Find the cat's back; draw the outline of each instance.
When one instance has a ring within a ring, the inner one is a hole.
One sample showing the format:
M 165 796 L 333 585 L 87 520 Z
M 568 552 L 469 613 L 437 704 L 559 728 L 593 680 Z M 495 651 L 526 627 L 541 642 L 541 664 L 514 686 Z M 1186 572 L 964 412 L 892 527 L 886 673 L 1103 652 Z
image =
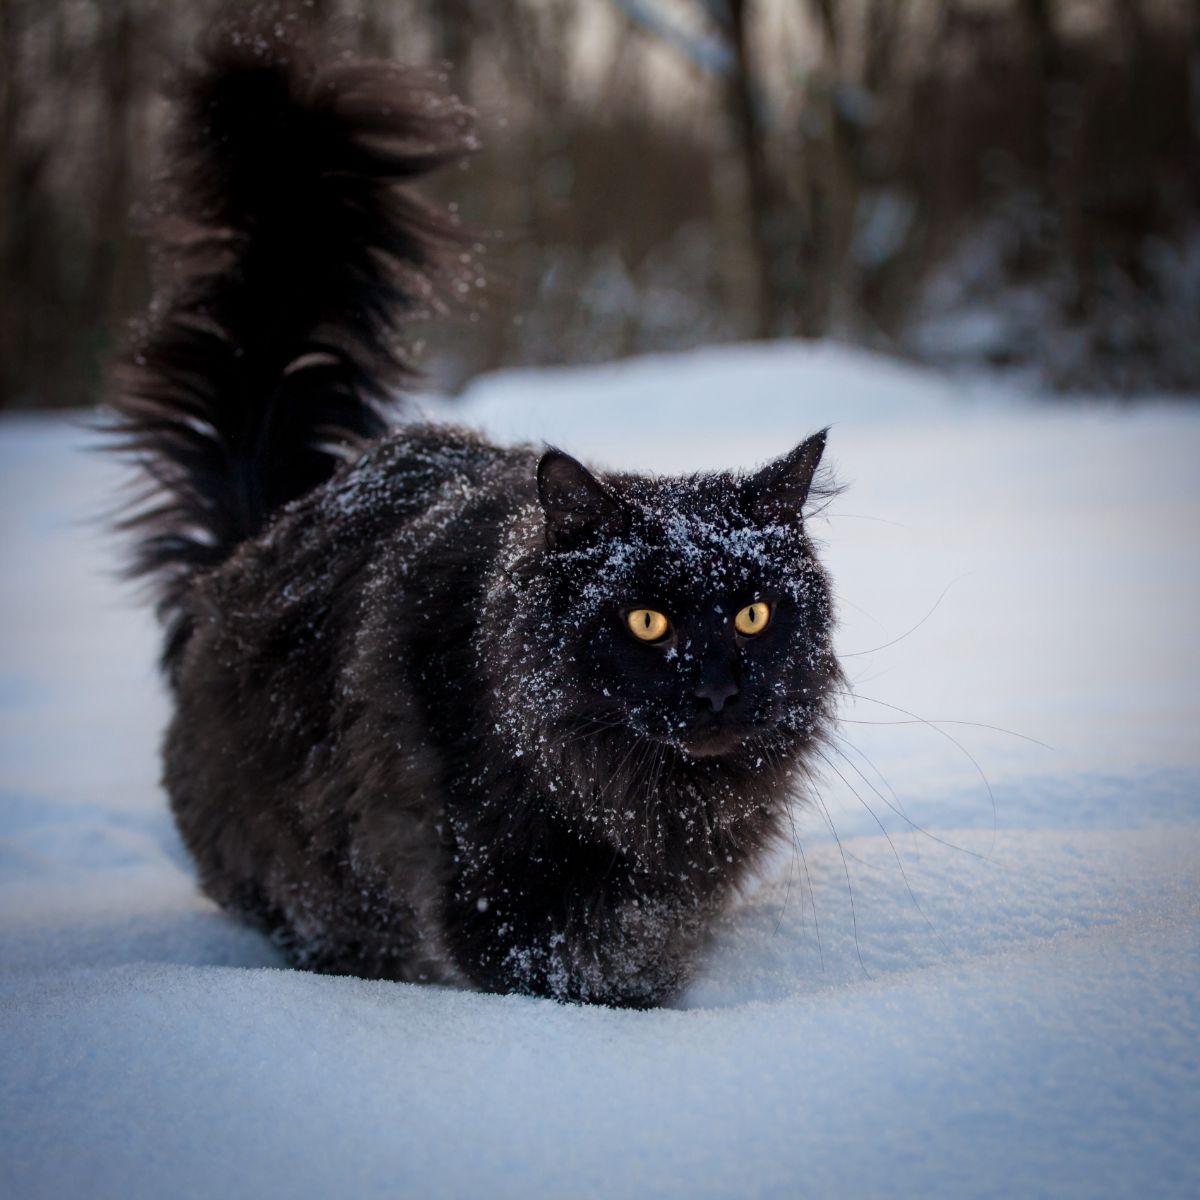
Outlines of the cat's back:
M 481 503 L 502 509 L 515 503 L 513 480 L 533 474 L 528 467 L 533 451 L 496 447 L 472 431 L 455 426 L 420 423 L 399 426 L 380 439 L 321 486 L 282 508 L 262 533 L 244 542 L 219 569 L 197 579 L 188 603 L 195 622 L 197 644 L 220 630 L 235 636 L 244 652 L 279 653 L 277 638 L 316 635 L 356 609 L 361 580 L 384 557 L 395 559 L 398 547 L 408 546 L 414 555 L 429 538 L 420 538 L 419 526 L 435 522 L 451 541 L 463 539 L 459 526 Z
M 218 569 L 197 579 L 188 600 L 193 630 L 172 675 L 177 707 L 165 748 L 166 781 L 179 824 L 211 896 L 269 928 L 276 921 L 256 895 L 243 894 L 254 880 L 271 896 L 298 879 L 330 900 L 329 882 L 310 865 L 316 847 L 341 844 L 329 813 L 368 820 L 351 796 L 376 791 L 393 807 L 408 805 L 436 773 L 413 641 L 419 632 L 407 617 L 449 562 L 460 573 L 482 574 L 481 547 L 494 542 L 507 512 L 527 499 L 517 481 L 532 480 L 531 450 L 497 448 L 472 432 L 446 425 L 398 426 L 320 487 L 283 508 L 261 534 L 247 541 Z M 465 601 L 443 622 L 447 628 L 468 617 L 474 607 Z M 466 638 L 456 635 L 439 643 L 461 654 Z
M 452 426 L 413 423 L 392 430 L 324 484 L 283 508 L 262 533 L 246 542 L 219 568 L 197 579 L 187 600 L 191 633 L 171 676 L 177 702 L 176 731 L 192 744 L 225 744 L 233 756 L 277 763 L 279 773 L 291 774 L 336 727 L 349 673 L 354 673 L 366 640 L 388 641 L 377 653 L 407 659 L 405 626 L 440 590 L 443 645 L 462 649 L 476 610 L 466 595 L 481 586 L 491 552 L 515 508 L 533 500 L 533 449 L 497 447 L 471 431 Z

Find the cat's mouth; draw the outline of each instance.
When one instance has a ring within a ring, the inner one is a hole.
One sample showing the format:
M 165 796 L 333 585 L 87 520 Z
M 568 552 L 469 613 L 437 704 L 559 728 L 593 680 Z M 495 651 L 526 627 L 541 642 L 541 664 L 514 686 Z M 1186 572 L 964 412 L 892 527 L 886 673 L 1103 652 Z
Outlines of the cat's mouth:
M 688 758 L 705 759 L 732 754 L 744 748 L 748 741 L 775 726 L 769 715 L 756 711 L 751 719 L 749 714 L 697 714 L 689 724 L 680 724 L 673 721 L 656 721 L 634 711 L 629 722 L 635 732 L 641 737 L 664 743 Z
M 704 725 L 689 732 L 688 736 L 680 741 L 680 746 L 688 756 L 696 758 L 708 758 L 728 753 L 740 747 L 750 733 L 746 728 L 723 723 Z

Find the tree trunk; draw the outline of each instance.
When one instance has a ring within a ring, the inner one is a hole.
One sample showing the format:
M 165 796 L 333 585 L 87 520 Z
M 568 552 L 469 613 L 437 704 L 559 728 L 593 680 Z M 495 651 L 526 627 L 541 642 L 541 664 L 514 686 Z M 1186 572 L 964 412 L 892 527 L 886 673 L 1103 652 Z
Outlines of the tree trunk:
M 1053 150 L 1050 94 L 1055 80 L 1059 73 L 1059 50 L 1054 18 L 1053 0 L 1019 0 L 1019 7 L 1032 65 L 1033 104 L 1035 108 L 1038 137 L 1034 149 L 1037 185 L 1044 196 L 1051 190 L 1051 179 Z
M 100 10 L 101 22 L 99 72 L 102 116 L 100 132 L 104 168 L 96 207 L 91 262 L 80 306 L 80 328 L 110 329 L 121 306 L 121 280 L 126 273 L 129 244 L 129 212 L 131 201 L 131 152 L 129 132 L 134 86 L 134 21 L 130 0 L 107 0 Z
M 17 392 L 17 366 L 19 347 L 18 311 L 20 300 L 19 280 L 16 276 L 14 257 L 17 207 L 22 202 L 17 190 L 18 177 L 16 134 L 18 123 L 18 82 L 16 77 L 17 43 L 15 0 L 0 0 L 0 279 L 4 280 L 0 294 L 0 406 L 11 400 Z
M 754 72 L 749 43 L 749 0 L 729 0 L 729 38 L 734 54 L 734 64 L 728 83 L 728 105 L 745 187 L 748 226 L 752 258 L 751 313 L 750 325 L 753 337 L 766 338 L 777 332 L 782 315 L 773 269 L 775 257 L 770 228 L 773 205 L 773 190 L 766 148 L 766 132 L 760 100 L 754 81 Z

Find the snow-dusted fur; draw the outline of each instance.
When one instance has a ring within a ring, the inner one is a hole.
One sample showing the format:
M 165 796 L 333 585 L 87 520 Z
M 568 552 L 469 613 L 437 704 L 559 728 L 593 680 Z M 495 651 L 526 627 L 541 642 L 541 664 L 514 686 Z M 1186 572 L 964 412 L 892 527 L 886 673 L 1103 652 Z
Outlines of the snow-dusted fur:
M 825 444 L 822 432 L 755 474 L 662 479 L 595 473 L 560 451 L 497 447 L 457 427 L 415 424 L 384 434 L 370 398 L 393 382 L 399 365 L 385 346 L 395 311 L 428 289 L 420 273 L 441 261 L 448 228 L 392 187 L 462 145 L 461 111 L 383 66 L 342 62 L 327 70 L 292 49 L 241 35 L 225 39 L 192 89 L 176 165 L 180 202 L 198 231 L 131 360 L 116 408 L 165 499 L 141 518 L 138 566 L 160 581 L 176 710 L 165 744 L 165 778 L 177 820 L 208 894 L 274 937 L 301 967 L 375 977 L 444 981 L 620 1005 L 653 1006 L 678 992 L 714 917 L 786 823 L 788 807 L 827 726 L 840 674 L 830 646 L 831 596 L 801 518 Z M 629 609 L 648 606 L 669 615 L 668 635 L 640 642 L 625 624 Z M 733 616 L 752 601 L 771 605 L 771 621 L 750 637 L 736 632 Z M 327 445 L 350 434 L 361 453 L 340 469 Z

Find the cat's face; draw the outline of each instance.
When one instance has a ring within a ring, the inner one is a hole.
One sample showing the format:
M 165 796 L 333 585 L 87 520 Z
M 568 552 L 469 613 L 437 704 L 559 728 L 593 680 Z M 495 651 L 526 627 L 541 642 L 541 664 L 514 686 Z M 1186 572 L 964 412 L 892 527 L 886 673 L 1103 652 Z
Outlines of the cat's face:
M 696 760 L 787 751 L 803 739 L 824 710 L 837 669 L 830 647 L 831 606 L 827 581 L 804 532 L 801 515 L 824 444 L 821 433 L 776 463 L 747 478 L 719 475 L 657 480 L 638 477 L 596 478 L 574 460 L 552 451 L 540 462 L 539 493 L 545 517 L 546 550 L 526 576 L 508 643 L 520 662 L 512 677 L 523 697 L 526 731 L 549 739 L 620 728 Z

